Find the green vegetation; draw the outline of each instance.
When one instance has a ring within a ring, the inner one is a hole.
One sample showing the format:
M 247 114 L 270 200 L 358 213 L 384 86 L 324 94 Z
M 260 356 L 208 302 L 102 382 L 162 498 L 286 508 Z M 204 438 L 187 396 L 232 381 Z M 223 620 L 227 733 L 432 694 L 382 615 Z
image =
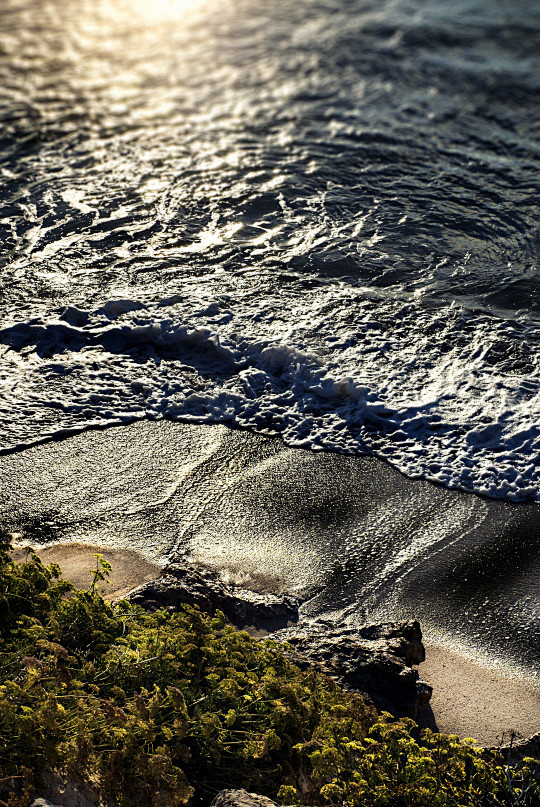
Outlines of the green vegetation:
M 163 807 L 185 804 L 194 797 L 204 804 L 223 787 L 243 787 L 274 797 L 284 803 L 409 807 L 540 804 L 539 787 L 531 783 L 526 768 L 516 773 L 468 742 L 426 731 L 419 743 L 412 738 L 413 721 L 377 715 L 359 696 L 344 692 L 319 674 L 301 672 L 284 658 L 277 644 L 257 641 L 225 624 L 224 615 L 207 616 L 191 606 L 174 615 L 146 612 L 124 601 L 112 606 L 98 591 L 109 570 L 99 557 L 87 591 L 76 590 L 61 578 L 58 566 L 45 567 L 31 550 L 23 564 L 13 562 L 7 533 L 0 531 L 0 768 L 1 805 L 28 805 L 47 771 L 54 770 L 66 778 L 77 775 L 90 781 L 119 805 Z

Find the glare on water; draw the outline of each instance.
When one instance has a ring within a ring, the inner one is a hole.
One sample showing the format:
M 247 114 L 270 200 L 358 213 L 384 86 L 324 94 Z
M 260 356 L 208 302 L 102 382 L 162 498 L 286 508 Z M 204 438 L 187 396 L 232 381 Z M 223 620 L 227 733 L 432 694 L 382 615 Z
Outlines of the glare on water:
M 112 1 L 111 5 L 116 7 L 123 13 L 128 13 L 132 15 L 148 22 L 176 21 L 191 18 L 200 10 L 203 5 L 208 5 L 208 0 L 124 0 L 120 3 Z

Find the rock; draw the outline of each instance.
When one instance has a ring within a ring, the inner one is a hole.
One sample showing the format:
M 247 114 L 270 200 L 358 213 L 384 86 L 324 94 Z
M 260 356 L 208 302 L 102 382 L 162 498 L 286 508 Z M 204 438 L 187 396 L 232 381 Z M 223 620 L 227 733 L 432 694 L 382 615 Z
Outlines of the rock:
M 118 807 L 115 803 L 109 801 L 105 795 L 101 793 L 97 779 L 92 777 L 88 780 L 73 772 L 66 776 L 64 772 L 56 770 L 42 771 L 42 792 L 46 793 L 48 801 L 44 798 L 37 800 L 39 807 L 49 807 L 49 803 L 55 807 Z
M 277 807 L 276 803 L 267 797 L 249 792 L 243 789 L 234 790 L 230 789 L 220 791 L 213 800 L 210 807 Z
M 258 594 L 223 582 L 217 573 L 197 564 L 182 559 L 171 563 L 164 568 L 159 578 L 134 589 L 127 596 L 130 601 L 150 610 L 161 608 L 176 612 L 182 604 L 196 605 L 206 612 L 222 611 L 230 622 L 241 628 L 252 627 L 258 630 L 273 631 L 271 638 L 281 642 L 287 642 L 293 647 L 286 655 L 301 668 L 315 667 L 347 688 L 356 690 L 370 697 L 377 709 L 388 711 L 394 715 L 416 717 L 430 698 L 432 690 L 411 667 L 426 659 L 419 624 L 415 622 L 397 624 L 391 623 L 360 628 L 340 627 L 323 620 L 292 627 L 298 620 L 298 601 L 292 598 Z
M 498 752 L 502 754 L 506 762 L 510 765 L 519 765 L 525 757 L 532 758 L 536 763 L 530 765 L 536 778 L 540 780 L 540 732 L 539 732 L 526 739 L 516 739 L 511 737 L 511 742 L 505 745 L 500 745 L 499 747 L 490 749 L 492 751 Z
M 76 790 L 70 789 L 69 784 L 59 798 L 58 793 L 53 803 L 44 797 L 37 798 L 32 802 L 31 807 L 100 807 L 104 804 L 97 796 L 89 801 L 84 795 L 79 794 Z
M 130 592 L 126 597 L 132 602 L 150 610 L 164 608 L 170 611 L 177 611 L 182 604 L 196 605 L 204 611 L 212 613 L 218 610 L 222 611 L 229 620 L 238 627 L 252 626 L 258 629 L 275 630 L 298 621 L 298 601 L 289 597 L 280 598 L 270 594 L 262 595 L 231 585 L 227 585 L 221 581 L 218 574 L 202 566 L 183 560 L 179 562 L 174 562 L 165 567 L 157 580 L 144 584 Z
M 433 689 L 419 678 L 418 672 L 411 669 L 411 665 L 420 663 L 425 657 L 419 622 L 391 623 L 360 628 L 338 627 L 324 620 L 317 621 L 281 630 L 269 637 L 280 642 L 287 642 L 292 648 L 287 653 L 288 658 L 303 669 L 314 667 L 335 680 L 344 688 L 355 690 L 369 697 L 379 711 L 387 711 L 396 717 L 405 716 L 416 718 L 422 708 L 430 699 Z

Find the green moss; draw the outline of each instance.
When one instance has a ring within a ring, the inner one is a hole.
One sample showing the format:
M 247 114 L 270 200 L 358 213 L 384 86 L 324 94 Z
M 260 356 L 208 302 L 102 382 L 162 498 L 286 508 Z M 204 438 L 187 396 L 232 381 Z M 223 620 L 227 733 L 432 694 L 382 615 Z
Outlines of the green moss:
M 246 787 L 288 803 L 402 806 L 537 804 L 540 800 L 525 771 L 508 773 L 500 760 L 490 758 L 467 742 L 426 731 L 420 744 L 412 736 L 413 722 L 376 715 L 360 696 L 344 692 L 319 674 L 302 672 L 284 658 L 279 646 L 269 641 L 258 642 L 225 624 L 222 613 L 212 617 L 186 606 L 179 614 L 148 613 L 123 601 L 113 606 L 99 595 L 96 584 L 109 572 L 99 559 L 88 591 L 75 590 L 61 579 L 59 567 L 45 567 L 32 551 L 21 565 L 12 561 L 7 534 L 0 534 L 0 624 L 3 640 L 0 650 L 0 778 L 23 776 L 39 789 L 40 775 L 50 768 L 95 781 L 116 804 L 161 807 L 186 804 L 195 792 L 204 802 L 224 787 Z

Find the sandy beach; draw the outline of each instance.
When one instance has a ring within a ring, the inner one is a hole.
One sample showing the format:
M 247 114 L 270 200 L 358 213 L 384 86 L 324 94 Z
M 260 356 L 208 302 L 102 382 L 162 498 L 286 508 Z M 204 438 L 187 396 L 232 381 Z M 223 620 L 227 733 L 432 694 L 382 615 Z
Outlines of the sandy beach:
M 36 776 L 87 777 L 106 804 L 209 806 L 217 788 L 240 785 L 288 802 L 355 804 L 506 803 L 528 807 L 538 796 L 522 770 L 510 771 L 511 756 L 534 754 L 540 763 L 540 98 L 540 1 L 310 0 L 276 3 L 259 0 L 0 0 L 0 262 L 0 527 L 21 562 L 31 549 L 85 594 L 66 592 L 55 617 L 48 598 L 8 572 L 0 597 L 0 643 L 4 665 L 0 702 L 0 794 L 15 781 L 17 805 L 50 792 L 30 792 L 26 768 Z M 315 667 L 368 697 L 379 712 L 416 716 L 409 736 L 419 739 L 422 728 L 475 741 L 481 752 L 438 737 L 430 749 L 426 736 L 416 760 L 400 739 L 391 762 L 385 730 L 373 728 L 374 754 L 355 759 L 354 733 L 362 740 L 367 720 L 313 683 L 302 702 L 290 668 L 273 683 L 274 659 L 231 631 L 200 645 L 200 618 L 173 637 L 151 635 L 125 601 L 177 611 L 186 600 L 221 612 L 258 641 L 266 635 L 298 647 L 297 666 Z M 534 738 L 506 751 L 507 768 L 489 769 L 490 749 Z M 46 638 L 23 621 L 47 613 Z M 347 722 L 343 757 L 335 740 L 339 715 Z
M 539 730 L 540 700 L 540 691 L 519 678 L 512 678 L 509 674 L 471 660 L 458 651 L 432 645 L 426 645 L 426 661 L 417 667 L 421 676 L 434 688 L 429 710 L 423 716 L 422 725 L 433 727 L 433 719 L 438 730 L 443 733 L 456 734 L 461 738 L 472 737 L 481 745 L 488 747 L 508 744 L 512 733 L 516 734 L 517 738 L 528 738 Z
M 491 747 L 507 742 L 512 731 L 524 739 L 538 731 L 540 710 L 540 691 L 518 679 L 514 680 L 506 674 L 475 662 L 455 650 L 427 645 L 426 660 L 418 668 L 421 677 L 433 687 L 433 698 L 421 717 L 421 725 L 446 733 L 457 734 L 460 738 L 473 737 L 480 745 Z M 113 568 L 108 585 L 102 589 L 107 599 L 118 599 L 136 586 L 153 579 L 158 575 L 161 567 L 131 550 L 114 550 L 106 547 L 70 543 L 41 549 L 38 553 L 44 563 L 57 563 L 61 565 L 65 577 L 79 587 L 86 588 L 91 578 L 91 570 L 95 565 L 95 553 L 99 553 L 112 564 Z M 18 560 L 24 559 L 25 548 L 17 546 L 14 557 Z

